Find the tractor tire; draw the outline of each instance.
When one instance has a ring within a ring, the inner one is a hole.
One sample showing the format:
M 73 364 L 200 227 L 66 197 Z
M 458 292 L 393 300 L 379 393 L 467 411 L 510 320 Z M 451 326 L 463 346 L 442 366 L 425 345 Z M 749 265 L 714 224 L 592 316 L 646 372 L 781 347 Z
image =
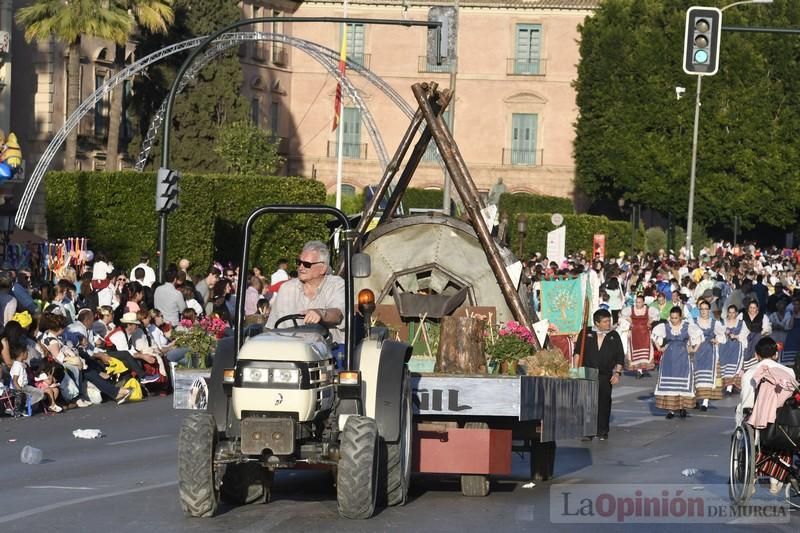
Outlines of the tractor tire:
M 235 505 L 244 505 L 254 503 L 268 503 L 270 499 L 272 482 L 274 476 L 274 472 L 257 463 L 251 462 L 250 463 L 228 464 L 222 479 L 221 497 L 225 502 Z
M 462 475 L 460 483 L 462 494 L 468 497 L 484 497 L 488 495 L 490 490 L 490 481 L 488 476 L 484 475 Z M 488 424 L 481 422 L 467 422 L 464 426 L 465 429 L 488 429 Z
M 407 500 L 411 474 L 411 459 L 413 422 L 411 384 L 410 375 L 407 367 L 404 373 L 404 380 L 401 403 L 402 407 L 400 435 L 399 441 L 394 443 L 385 443 L 385 467 L 386 485 L 385 490 L 386 502 L 388 506 L 404 505 Z
M 214 460 L 217 443 L 217 430 L 213 416 L 206 413 L 192 413 L 185 418 L 182 424 L 178 444 L 178 466 L 179 492 L 181 507 L 185 515 L 193 517 L 212 517 L 216 513 L 220 499 L 219 486 L 215 477 Z
M 351 416 L 347 420 L 341 436 L 340 449 L 340 460 L 338 464 L 337 489 L 338 510 L 342 517 L 352 519 L 366 519 L 371 517 L 375 511 L 378 492 L 380 456 L 380 449 L 377 423 L 371 418 L 359 416 Z

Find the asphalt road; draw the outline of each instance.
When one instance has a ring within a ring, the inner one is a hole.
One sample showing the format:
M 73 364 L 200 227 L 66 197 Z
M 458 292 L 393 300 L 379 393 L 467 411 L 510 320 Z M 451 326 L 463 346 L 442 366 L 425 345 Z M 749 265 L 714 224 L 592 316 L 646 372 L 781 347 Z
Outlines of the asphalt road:
M 176 439 L 183 413 L 171 409 L 171 398 L 159 398 L 121 406 L 110 404 L 49 416 L 38 415 L 28 419 L 0 418 L 0 477 L 0 532 L 123 532 L 336 531 L 573 531 L 589 527 L 597 531 L 754 531 L 800 531 L 800 512 L 790 513 L 782 524 L 760 525 L 761 518 L 719 519 L 716 524 L 655 523 L 647 524 L 591 523 L 580 517 L 566 516 L 573 523 L 557 523 L 563 506 L 558 501 L 551 510 L 550 492 L 554 484 L 568 484 L 581 490 L 595 483 L 613 494 L 627 488 L 688 483 L 694 494 L 717 494 L 727 478 L 729 437 L 732 426 L 734 398 L 720 401 L 706 413 L 693 412 L 687 420 L 667 420 L 651 406 L 654 378 L 636 381 L 628 377 L 615 391 L 611 439 L 605 442 L 559 441 L 555 480 L 525 489 L 527 458 L 514 455 L 514 479 L 494 482 L 490 496 L 476 499 L 462 497 L 455 480 L 415 476 L 410 501 L 405 507 L 386 509 L 369 521 L 353 522 L 338 518 L 334 491 L 326 474 L 317 472 L 279 472 L 271 504 L 235 508 L 223 507 L 220 515 L 212 519 L 188 519 L 181 514 L 177 496 L 176 465 Z M 20 450 L 27 444 L 43 449 L 45 460 L 40 466 L 20 463 Z M 106 435 L 100 440 L 73 439 L 73 429 L 98 428 Z M 682 470 L 691 467 L 699 472 L 690 478 L 681 475 Z M 568 512 L 575 513 L 575 505 L 569 504 Z M 770 497 L 763 487 L 758 493 Z

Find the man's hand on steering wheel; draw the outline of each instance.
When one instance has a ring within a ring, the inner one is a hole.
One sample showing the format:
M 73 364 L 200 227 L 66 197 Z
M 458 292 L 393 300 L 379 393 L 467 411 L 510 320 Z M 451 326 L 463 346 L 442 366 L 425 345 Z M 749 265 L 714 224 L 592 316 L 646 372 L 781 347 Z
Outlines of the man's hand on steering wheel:
M 304 318 L 304 323 L 308 325 L 321 323 L 322 319 L 321 311 L 316 309 L 310 309 L 305 312 Z

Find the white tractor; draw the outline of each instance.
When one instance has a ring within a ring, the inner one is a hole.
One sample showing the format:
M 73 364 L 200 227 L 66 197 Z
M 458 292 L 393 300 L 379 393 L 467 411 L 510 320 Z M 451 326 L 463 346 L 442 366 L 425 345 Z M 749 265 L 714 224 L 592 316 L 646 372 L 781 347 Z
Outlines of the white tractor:
M 249 245 L 254 221 L 264 214 L 292 214 L 309 213 L 332 216 L 340 222 L 345 285 L 345 325 L 344 368 L 337 371 L 329 331 L 321 325 L 301 325 L 302 315 L 280 316 L 278 322 L 293 321 L 292 327 L 258 332 L 243 327 L 244 292 L 248 283 L 244 275 L 239 278 L 235 335 L 218 343 L 208 384 L 208 409 L 189 414 L 182 423 L 179 440 L 179 492 L 182 509 L 188 516 L 209 517 L 216 513 L 221 499 L 235 505 L 269 501 L 276 470 L 305 465 L 328 466 L 334 474 L 339 512 L 345 518 L 364 519 L 372 516 L 378 504 L 401 505 L 406 502 L 411 470 L 412 396 L 407 362 L 411 353 L 409 345 L 385 339 L 385 334 L 357 329 L 352 278 L 369 276 L 369 256 L 352 254 L 349 219 L 339 210 L 323 206 L 265 206 L 252 211 L 245 224 L 241 272 L 248 272 Z M 371 291 L 365 290 L 358 295 L 360 313 L 368 325 L 375 298 Z

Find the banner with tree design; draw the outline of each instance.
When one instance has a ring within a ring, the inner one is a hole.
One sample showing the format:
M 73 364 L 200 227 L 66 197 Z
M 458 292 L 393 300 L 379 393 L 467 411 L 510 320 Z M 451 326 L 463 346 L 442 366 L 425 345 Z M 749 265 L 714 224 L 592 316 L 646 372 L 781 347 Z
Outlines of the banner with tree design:
M 546 319 L 557 328 L 559 333 L 564 334 L 578 333 L 581 329 L 584 315 L 584 306 L 586 299 L 587 278 L 585 273 L 573 279 L 545 280 L 541 281 L 541 296 L 542 300 L 541 313 L 541 318 Z

